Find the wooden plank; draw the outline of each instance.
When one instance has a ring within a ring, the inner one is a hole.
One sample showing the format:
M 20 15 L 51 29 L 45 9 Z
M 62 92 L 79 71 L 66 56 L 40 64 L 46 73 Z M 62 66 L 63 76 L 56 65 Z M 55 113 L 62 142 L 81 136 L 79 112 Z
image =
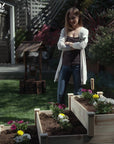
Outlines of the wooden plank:
M 98 125 L 106 125 L 106 124 L 110 125 L 114 125 L 114 114 L 98 114 L 100 115 L 95 115 L 95 124 Z
M 70 111 L 71 109 L 71 96 L 73 96 L 73 93 L 68 93 L 68 107 Z
M 38 137 L 39 139 L 39 143 L 41 144 L 41 136 L 39 135 L 43 134 L 43 132 L 40 119 L 39 114 L 40 109 L 38 108 L 39 109 L 34 109 L 35 115 L 35 123 L 37 130 Z
M 97 134 L 101 135 L 105 135 L 103 136 L 109 135 L 113 135 L 114 137 L 114 114 L 104 114 L 100 115 L 95 115 L 95 127 L 94 125 L 95 128 L 94 129 L 95 135 L 99 135 Z
M 71 110 L 81 122 L 86 129 L 88 128 L 88 114 L 87 110 L 83 107 L 82 106 L 79 102 L 74 99 L 76 97 L 74 96 L 72 97 L 71 98 Z
M 84 141 L 88 140 L 86 139 L 87 135 L 62 135 L 60 136 L 49 136 L 48 139 L 48 144 L 84 144 Z
M 84 143 L 87 144 L 114 144 L 114 134 L 113 136 L 111 135 L 107 135 L 103 136 L 99 135 L 94 135 L 96 136 L 92 137 L 88 143 Z
M 94 136 L 94 114 L 90 114 L 89 116 L 88 114 L 88 128 L 87 132 L 89 136 Z
M 42 133 L 41 135 L 40 133 L 41 143 L 42 144 L 48 144 L 48 134 L 46 133 Z
M 94 117 L 93 119 L 94 115 L 94 112 L 88 112 L 77 100 L 76 102 L 75 96 L 72 96 L 71 99 L 71 110 L 76 116 L 87 130 L 87 134 L 90 136 L 93 136 L 94 132 L 93 133 L 93 128 L 92 128 L 94 124 Z

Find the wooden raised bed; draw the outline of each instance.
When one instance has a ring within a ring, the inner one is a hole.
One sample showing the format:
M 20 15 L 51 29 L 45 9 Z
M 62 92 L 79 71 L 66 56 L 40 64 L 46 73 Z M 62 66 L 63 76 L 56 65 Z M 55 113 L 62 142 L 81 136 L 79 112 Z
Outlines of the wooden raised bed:
M 71 135 L 60 135 L 50 136 L 46 133 L 44 133 L 42 127 L 39 115 L 42 113 L 51 114 L 51 111 L 50 110 L 40 111 L 40 109 L 36 109 L 34 110 L 35 112 L 35 122 L 37 129 L 39 141 L 39 144 L 84 144 L 88 143 L 89 137 L 88 138 L 87 134 Z
M 88 111 L 78 102 L 73 94 L 69 94 L 68 97 L 68 102 L 69 108 L 76 116 L 87 130 L 87 134 L 88 136 L 92 136 L 92 137 L 88 143 L 89 144 L 114 144 L 114 114 L 100 114 L 96 115 L 94 112 L 90 112 Z

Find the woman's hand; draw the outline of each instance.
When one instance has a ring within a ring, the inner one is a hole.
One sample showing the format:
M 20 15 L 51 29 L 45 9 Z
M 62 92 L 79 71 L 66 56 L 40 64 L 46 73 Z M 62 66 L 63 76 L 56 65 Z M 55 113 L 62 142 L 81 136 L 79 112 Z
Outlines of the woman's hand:
M 72 47 L 73 43 L 71 42 L 65 42 L 65 45 L 67 45 L 71 47 Z

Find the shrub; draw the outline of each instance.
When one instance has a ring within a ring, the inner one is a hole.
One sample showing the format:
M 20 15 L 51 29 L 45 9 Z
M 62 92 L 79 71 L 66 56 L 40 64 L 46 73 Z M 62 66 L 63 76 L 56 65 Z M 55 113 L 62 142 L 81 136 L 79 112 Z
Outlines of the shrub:
M 97 32 L 95 36 L 95 39 L 91 45 L 90 45 L 88 53 L 89 58 L 94 61 L 98 61 L 100 64 L 104 65 L 113 64 L 114 60 L 114 42 L 113 44 L 114 38 L 113 31 L 112 29 L 107 27 L 99 26 L 97 30 Z

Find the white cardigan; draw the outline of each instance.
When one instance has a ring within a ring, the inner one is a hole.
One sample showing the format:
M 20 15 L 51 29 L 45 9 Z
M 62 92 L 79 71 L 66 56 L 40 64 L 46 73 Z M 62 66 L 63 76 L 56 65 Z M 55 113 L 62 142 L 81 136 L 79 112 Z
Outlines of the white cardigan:
M 86 84 L 87 78 L 87 71 L 86 60 L 85 49 L 87 45 L 88 41 L 88 34 L 89 32 L 86 28 L 82 27 L 80 29 L 79 35 L 78 35 L 80 39 L 84 39 L 82 40 L 84 41 L 78 42 L 73 43 L 73 46 L 71 46 L 75 49 L 79 49 L 80 51 L 80 68 L 81 80 L 81 84 Z M 63 54 L 64 51 L 68 51 L 72 49 L 71 47 L 65 45 L 65 37 L 66 39 L 65 34 L 65 32 L 64 27 L 61 31 L 60 37 L 58 43 L 57 42 L 58 50 L 62 50 L 61 56 L 60 59 L 57 70 L 56 72 L 54 81 L 57 81 L 59 74 L 59 73 L 61 69 L 62 64 Z

